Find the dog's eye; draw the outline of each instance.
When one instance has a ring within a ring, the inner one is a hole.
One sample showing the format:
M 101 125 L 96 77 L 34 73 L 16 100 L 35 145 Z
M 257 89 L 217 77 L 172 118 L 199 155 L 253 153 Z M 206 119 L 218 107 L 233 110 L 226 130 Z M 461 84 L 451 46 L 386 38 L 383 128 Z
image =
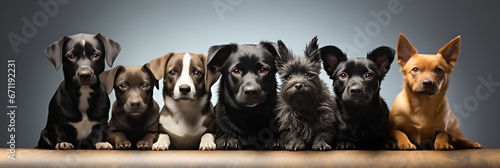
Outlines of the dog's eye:
M 98 60 L 100 58 L 100 54 L 99 53 L 95 53 L 91 56 L 92 60 Z
M 231 72 L 232 72 L 233 75 L 240 75 L 241 71 L 237 68 L 235 68 L 237 67 L 233 68 Z
M 284 78 L 287 80 L 290 80 L 292 77 L 292 75 L 288 75 Z
M 260 74 L 267 74 L 269 72 L 269 68 L 264 66 L 265 67 L 263 67 L 259 70 Z
M 369 80 L 373 79 L 373 74 L 371 73 L 366 73 L 365 76 L 365 78 Z
M 340 74 L 339 77 L 340 79 L 344 80 L 348 78 L 348 75 L 344 72 Z
M 169 73 L 169 75 L 174 76 L 176 74 L 176 70 L 171 70 L 167 73 Z
M 441 74 L 443 73 L 443 70 L 440 68 L 436 68 L 435 72 L 440 75 Z
M 415 68 L 412 68 L 411 72 L 415 74 L 419 71 L 419 68 L 417 67 L 413 67 Z
M 194 72 L 195 77 L 201 77 L 202 73 L 200 71 L 196 70 Z
M 126 90 L 127 88 L 127 84 L 124 82 L 123 82 L 118 85 L 121 90 Z
M 309 75 L 306 71 L 304 74 L 304 76 L 309 77 Z
M 67 56 L 68 59 L 71 60 L 75 60 L 76 58 L 76 57 L 73 53 L 69 53 Z
M 149 89 L 150 85 L 148 82 L 144 82 L 142 85 L 143 89 Z

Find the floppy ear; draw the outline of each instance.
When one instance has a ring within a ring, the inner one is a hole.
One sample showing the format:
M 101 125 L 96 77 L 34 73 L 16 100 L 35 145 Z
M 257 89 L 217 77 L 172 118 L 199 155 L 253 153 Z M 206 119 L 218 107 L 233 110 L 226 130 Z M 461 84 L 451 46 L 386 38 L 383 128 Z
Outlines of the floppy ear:
M 62 63 L 63 51 L 63 46 L 67 38 L 67 36 L 64 36 L 53 43 L 47 47 L 44 51 L 44 52 L 46 56 L 51 62 L 54 66 L 56 70 L 59 69 Z
M 338 47 L 334 46 L 326 46 L 319 49 L 320 55 L 323 62 L 323 66 L 328 75 L 331 76 L 340 63 L 346 61 L 347 59 L 347 57 Z
M 224 67 L 225 62 L 230 55 L 235 51 L 237 51 L 238 47 L 238 45 L 233 43 L 225 45 L 223 45 L 211 46 L 208 52 L 208 67 L 212 68 L 214 67 L 218 70 L 222 69 L 223 65 Z
M 157 81 L 163 78 L 165 72 L 166 64 L 168 61 L 174 54 L 175 53 L 171 52 L 165 55 L 154 59 L 148 63 L 145 64 L 144 66 L 145 66 L 151 71 Z
M 382 46 L 375 49 L 369 53 L 367 55 L 367 59 L 368 59 L 374 62 L 377 66 L 382 75 L 383 78 L 388 71 L 389 71 L 391 63 L 393 62 L 394 58 L 394 53 L 395 53 L 394 49 L 391 48 L 386 46 Z
M 286 46 L 281 40 L 278 40 L 278 53 L 279 53 L 275 60 L 277 68 L 278 67 L 282 67 L 283 65 L 284 64 L 293 59 L 293 54 Z
M 460 36 L 458 36 L 446 44 L 443 48 L 440 49 L 438 53 L 445 59 L 449 66 L 453 68 L 454 67 L 456 66 L 457 57 L 458 57 L 460 49 Z
M 119 44 L 103 35 L 100 34 L 100 33 L 95 36 L 100 40 L 100 42 L 103 44 L 105 52 L 105 58 L 107 63 L 109 67 L 113 67 L 112 66 L 121 49 L 121 47 Z
M 113 89 L 116 76 L 117 74 L 126 69 L 121 65 L 114 68 L 103 72 L 99 75 L 99 79 L 101 83 L 101 84 L 105 89 L 108 95 L 109 94 L 111 93 Z
M 273 43 L 265 41 L 261 41 L 260 44 L 264 49 L 265 49 L 272 55 L 273 59 L 276 59 L 279 55 L 278 50 L 277 48 L 279 47 L 275 44 L 277 43 Z
M 148 74 L 149 76 L 153 78 L 153 85 L 157 88 L 155 89 L 159 89 L 159 80 L 157 79 L 156 78 L 153 73 L 148 67 L 148 65 L 147 67 L 145 63 L 142 67 Z
M 205 88 L 207 92 L 210 92 L 211 86 L 217 81 L 221 74 L 220 73 L 215 67 L 212 67 L 208 66 L 208 57 L 202 54 L 200 54 L 202 58 L 202 60 L 205 66 Z
M 414 55 L 418 53 L 418 52 L 413 46 L 410 42 L 409 40 L 404 34 L 400 33 L 399 35 L 397 47 L 398 63 L 399 65 L 404 66 L 409 59 Z
M 318 46 L 317 42 L 318 40 L 317 36 L 315 36 L 306 47 L 305 52 L 304 50 L 305 55 L 311 62 L 316 63 L 320 62 L 320 56 L 318 52 Z

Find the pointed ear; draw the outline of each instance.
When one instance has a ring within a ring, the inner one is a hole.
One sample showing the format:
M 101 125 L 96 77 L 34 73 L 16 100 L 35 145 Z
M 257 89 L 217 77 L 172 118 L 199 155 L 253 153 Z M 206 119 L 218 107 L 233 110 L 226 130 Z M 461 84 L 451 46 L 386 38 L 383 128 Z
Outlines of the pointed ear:
M 340 63 L 346 61 L 347 59 L 347 57 L 338 47 L 334 46 L 326 46 L 319 49 L 320 55 L 323 62 L 323 66 L 328 75 L 331 76 Z
M 208 66 L 212 68 L 213 67 L 214 67 L 218 70 L 222 69 L 228 57 L 234 52 L 238 50 L 238 45 L 233 43 L 225 45 L 223 45 L 211 46 L 208 52 Z
M 166 65 L 168 61 L 174 54 L 172 51 L 171 53 L 167 53 L 166 55 L 154 59 L 148 63 L 145 64 L 145 65 L 153 74 L 156 80 L 159 80 L 163 78 L 165 71 Z
M 397 48 L 398 62 L 399 65 L 404 66 L 409 59 L 414 55 L 418 53 L 418 52 L 413 46 L 410 42 L 409 40 L 404 34 L 400 33 L 398 40 Z
M 122 66 L 118 66 L 114 68 L 103 72 L 99 75 L 99 79 L 101 84 L 105 89 L 108 95 L 109 94 L 111 93 L 113 89 L 116 76 L 118 74 L 124 70 L 126 69 Z
M 157 79 L 156 78 L 153 73 L 149 68 L 147 65 L 148 64 L 144 64 L 142 68 L 143 69 L 147 72 L 150 77 L 152 77 L 153 81 L 153 85 L 157 88 L 155 89 L 159 89 L 159 80 Z
M 203 64 L 204 62 L 205 68 L 205 75 L 204 73 L 205 79 L 205 88 L 207 92 L 210 92 L 211 86 L 217 81 L 221 74 L 216 68 L 212 66 L 213 67 L 208 66 L 208 57 L 202 54 L 200 54 Z
M 121 46 L 116 42 L 99 33 L 99 34 L 96 35 L 97 39 L 99 39 L 102 44 L 103 44 L 105 52 L 105 58 L 107 63 L 109 67 L 113 67 L 112 66 L 121 49 Z
M 456 66 L 457 57 L 458 57 L 460 49 L 460 36 L 458 36 L 452 40 L 445 45 L 445 46 L 440 49 L 438 53 L 445 59 L 449 66 L 453 68 L 454 67 Z
M 44 52 L 46 56 L 51 62 L 54 66 L 56 70 L 59 69 L 62 63 L 63 54 L 65 54 L 66 53 L 62 53 L 63 47 L 64 44 L 67 38 L 67 36 L 64 36 L 53 43 L 47 47 L 44 51 Z
M 279 40 L 277 41 L 278 47 L 278 53 L 279 53 L 275 60 L 276 65 L 278 68 L 283 66 L 284 64 L 293 59 L 293 54 L 286 46 L 281 40 Z
M 306 47 L 305 52 L 304 50 L 305 56 L 305 57 L 309 59 L 311 62 L 316 63 L 320 62 L 320 56 L 318 52 L 318 42 L 317 44 L 318 39 L 317 36 L 315 36 Z
M 388 71 L 389 71 L 391 63 L 393 62 L 394 58 L 395 51 L 392 48 L 384 46 L 381 46 L 368 53 L 367 58 L 375 63 L 379 69 L 379 71 L 382 75 L 383 78 Z

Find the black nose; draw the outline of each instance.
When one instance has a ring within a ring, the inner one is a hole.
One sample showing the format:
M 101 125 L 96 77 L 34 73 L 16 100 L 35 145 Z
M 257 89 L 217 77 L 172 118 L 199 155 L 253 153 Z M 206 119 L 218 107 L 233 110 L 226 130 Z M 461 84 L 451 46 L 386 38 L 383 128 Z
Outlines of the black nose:
M 92 74 L 92 73 L 91 69 L 87 68 L 83 68 L 85 69 L 81 69 L 78 73 L 78 77 L 82 80 L 89 80 L 91 78 Z
M 136 101 L 138 102 L 131 102 L 130 105 L 132 108 L 138 108 L 140 106 L 140 102 Z
M 191 91 L 191 87 L 188 85 L 180 85 L 179 87 L 179 91 L 183 94 L 187 94 Z
M 246 86 L 245 88 L 244 86 L 243 93 L 247 96 L 254 96 L 258 94 L 258 88 L 255 86 Z
M 303 87 L 303 85 L 299 83 L 300 84 L 295 84 L 295 86 L 294 86 L 297 90 L 301 90 Z
M 433 81 L 429 80 L 424 80 L 422 83 L 423 86 L 425 87 L 429 87 L 434 85 Z
M 352 86 L 351 88 L 350 86 L 349 92 L 351 95 L 356 96 L 360 96 L 362 93 L 362 88 L 359 86 Z

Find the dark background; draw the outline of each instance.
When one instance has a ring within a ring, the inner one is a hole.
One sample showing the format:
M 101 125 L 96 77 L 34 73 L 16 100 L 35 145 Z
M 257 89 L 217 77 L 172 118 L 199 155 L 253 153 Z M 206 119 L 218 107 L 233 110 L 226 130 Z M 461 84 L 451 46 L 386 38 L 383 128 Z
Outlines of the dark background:
M 235 0 L 161 1 L 138 1 L 126 0 L 104 1 L 96 0 L 78 1 L 74 0 L 63 4 L 58 3 L 58 11 L 50 16 L 39 3 L 58 2 L 54 0 L 27 1 L 5 0 L 0 2 L 0 38 L 3 70 L 0 88 L 4 88 L 4 95 L 0 98 L 3 111 L 0 115 L 0 147 L 8 147 L 9 134 L 7 130 L 9 123 L 7 112 L 7 59 L 16 59 L 16 103 L 18 107 L 15 118 L 16 147 L 34 147 L 46 122 L 48 103 L 63 78 L 62 70 L 56 71 L 42 52 L 48 45 L 65 35 L 80 33 L 101 33 L 121 44 L 122 50 L 114 65 L 141 65 L 168 52 L 182 52 L 207 53 L 208 48 L 212 45 L 234 42 L 241 43 L 257 43 L 262 40 L 274 41 L 281 39 L 296 53 L 301 53 L 313 36 L 318 35 L 320 46 L 329 45 L 339 45 L 351 57 L 365 57 L 366 53 L 383 44 L 395 48 L 399 32 L 405 33 L 420 53 L 435 53 L 449 41 L 458 35 L 462 36 L 462 45 L 457 67 L 454 70 L 447 96 L 464 133 L 469 139 L 482 143 L 485 148 L 500 148 L 500 122 L 498 86 L 485 87 L 479 78 L 500 82 L 500 30 L 500 1 L 471 1 L 459 0 L 431 1 L 391 0 L 369 1 L 362 0 L 342 1 Z M 402 75 L 395 60 L 382 86 L 382 95 L 390 106 L 401 89 Z M 9 32 L 23 37 L 27 32 L 26 43 L 19 44 L 17 53 L 8 38 Z M 24 25 L 33 23 L 33 16 L 37 19 L 36 32 L 23 30 Z M 390 13 L 390 21 L 385 14 L 380 22 L 372 13 L 385 13 Z M 160 91 L 155 91 L 155 98 L 159 104 L 163 104 Z M 367 34 L 365 40 L 354 39 L 361 34 Z M 321 78 L 332 84 L 323 71 Z M 395 11 L 389 11 L 395 3 L 399 3 Z M 475 96 L 489 94 L 487 98 Z M 110 97 L 114 102 L 114 92 Z M 217 103 L 214 95 L 212 102 Z M 462 113 L 458 107 L 462 105 Z M 51 10 L 57 9 L 51 6 Z

